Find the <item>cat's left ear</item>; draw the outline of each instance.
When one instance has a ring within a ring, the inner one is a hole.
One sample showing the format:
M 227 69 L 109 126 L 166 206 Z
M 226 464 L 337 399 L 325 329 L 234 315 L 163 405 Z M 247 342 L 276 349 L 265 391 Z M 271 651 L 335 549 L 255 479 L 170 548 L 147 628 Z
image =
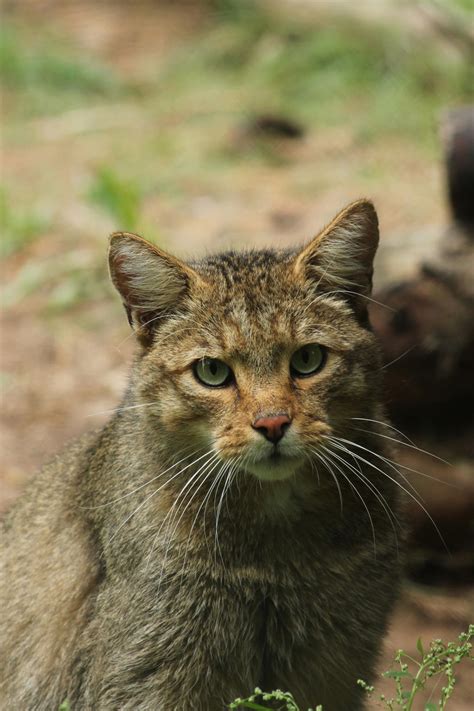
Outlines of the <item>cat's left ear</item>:
M 165 318 L 178 310 L 192 290 L 202 286 L 202 279 L 190 266 L 139 236 L 131 233 L 119 232 L 113 234 L 110 239 L 109 258 L 109 268 L 112 281 L 121 296 L 130 324 L 136 332 L 138 340 L 145 346 L 151 344 L 156 326 Z
M 358 295 L 369 296 L 372 288 L 373 262 L 379 240 L 378 219 L 373 204 L 367 200 L 359 200 L 349 205 L 336 216 L 333 221 L 306 246 L 295 259 L 295 271 L 315 284 L 322 290 L 342 291 L 354 297 Z

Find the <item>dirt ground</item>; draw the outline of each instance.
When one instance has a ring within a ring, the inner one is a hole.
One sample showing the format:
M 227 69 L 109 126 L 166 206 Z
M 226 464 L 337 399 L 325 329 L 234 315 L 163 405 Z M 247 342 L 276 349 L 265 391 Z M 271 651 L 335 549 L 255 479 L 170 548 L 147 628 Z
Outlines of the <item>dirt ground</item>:
M 54 219 L 45 232 L 28 247 L 7 257 L 2 267 L 7 295 L 1 330 L 2 411 L 1 428 L 2 461 L 0 507 L 7 508 L 42 464 L 68 440 L 91 428 L 99 427 L 120 400 L 134 346 L 119 300 L 106 282 L 105 251 L 110 220 L 83 203 L 83 186 L 90 168 L 122 141 L 133 140 L 134 130 L 150 136 L 156 128 L 128 101 L 116 127 L 107 112 L 103 130 L 89 130 L 88 121 L 102 120 L 101 106 L 74 115 L 70 114 L 25 119 L 23 141 L 6 140 L 2 158 L 4 177 L 26 197 L 41 195 L 48 206 L 54 205 Z M 421 252 L 429 250 L 447 222 L 441 162 L 397 137 L 388 144 L 376 143 L 360 146 L 353 141 L 349 124 L 343 132 L 338 126 L 307 135 L 301 143 L 280 148 L 290 159 L 283 169 L 254 163 L 243 167 L 233 183 L 210 189 L 198 183 L 184 186 L 185 199 L 176 201 L 155 194 L 144 202 L 147 223 L 159 225 L 165 246 L 181 254 L 193 254 L 231 245 L 287 245 L 307 237 L 326 222 L 343 204 L 364 193 L 375 199 L 388 249 L 402 235 L 417 233 Z M 133 13 L 125 2 L 82 2 L 22 2 L 15 11 L 23 22 L 44 23 L 85 52 L 99 58 L 125 76 L 134 76 L 146 63 L 159 62 L 205 22 L 200 3 L 137 3 Z M 415 655 L 417 638 L 453 640 L 474 618 L 473 588 L 459 586 L 429 587 L 407 583 L 391 623 L 379 669 L 385 670 L 399 647 Z M 51 289 L 40 280 L 36 289 L 30 265 L 39 264 L 61 281 L 67 259 L 92 271 L 103 286 L 94 294 L 61 310 L 49 309 Z M 465 665 L 459 673 L 459 688 L 449 708 L 455 711 L 471 710 L 474 696 L 472 671 Z M 34 287 L 16 293 L 29 273 Z M 382 166 L 384 179 L 379 182 L 367 177 Z M 10 121 L 7 105 L 5 122 Z M 379 688 L 389 688 L 387 680 Z M 76 131 L 73 119 L 80 122 Z

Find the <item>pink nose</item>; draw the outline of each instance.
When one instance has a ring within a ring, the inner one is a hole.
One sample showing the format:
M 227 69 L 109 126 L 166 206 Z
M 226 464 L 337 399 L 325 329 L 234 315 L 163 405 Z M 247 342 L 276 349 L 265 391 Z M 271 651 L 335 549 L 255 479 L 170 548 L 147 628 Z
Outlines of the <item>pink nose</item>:
M 275 444 L 282 439 L 286 430 L 289 426 L 291 422 L 290 418 L 286 413 L 273 416 L 265 416 L 257 418 L 253 424 L 253 428 L 257 430 L 268 440 Z

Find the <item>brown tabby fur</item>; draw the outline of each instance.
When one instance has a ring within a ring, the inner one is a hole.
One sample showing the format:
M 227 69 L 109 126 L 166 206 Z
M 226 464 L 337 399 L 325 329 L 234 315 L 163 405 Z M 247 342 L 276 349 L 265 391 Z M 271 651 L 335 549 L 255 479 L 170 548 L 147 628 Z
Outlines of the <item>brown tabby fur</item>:
M 371 287 L 372 263 L 378 240 L 377 217 L 370 202 L 353 203 L 302 250 L 224 253 L 187 265 L 134 235 L 119 233 L 111 237 L 110 270 L 141 344 L 121 407 L 100 433 L 88 435 L 46 466 L 6 518 L 2 537 L 3 587 L 1 606 L 1 709 L 54 710 L 67 698 L 73 711 L 115 709 L 220 711 L 235 697 L 249 694 L 254 687 L 291 689 L 302 709 L 320 702 L 326 711 L 353 711 L 363 706 L 358 677 L 370 681 L 399 581 L 396 530 L 389 511 L 398 514 L 397 474 L 378 457 L 387 453 L 379 399 L 380 351 L 368 324 L 366 304 Z M 311 377 L 291 378 L 288 362 L 293 352 L 307 343 L 322 343 L 329 353 L 324 367 Z M 237 382 L 221 388 L 206 387 L 193 375 L 191 364 L 204 357 L 220 358 L 233 369 Z M 275 447 L 251 427 L 257 416 L 285 412 L 293 421 L 278 447 L 285 457 L 270 459 Z M 332 435 L 354 442 L 349 448 L 366 462 L 332 447 Z M 339 461 L 322 447 L 342 457 Z

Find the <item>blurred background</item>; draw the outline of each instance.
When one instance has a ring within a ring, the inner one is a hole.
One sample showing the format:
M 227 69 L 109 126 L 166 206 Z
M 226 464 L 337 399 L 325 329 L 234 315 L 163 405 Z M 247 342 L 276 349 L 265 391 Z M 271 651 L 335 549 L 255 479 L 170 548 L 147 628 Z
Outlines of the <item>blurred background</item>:
M 387 406 L 398 429 L 398 459 L 440 531 L 447 546 L 420 505 L 409 506 L 411 533 L 404 594 L 392 621 L 380 670 L 386 669 L 396 648 L 416 652 L 416 639 L 455 638 L 474 617 L 474 378 L 472 364 L 474 357 L 474 137 L 472 64 L 474 14 L 473 0 L 156 0 L 12 0 L 3 3 L 0 47 L 3 108 L 0 206 L 3 291 L 1 375 L 2 392 L 2 456 L 0 506 L 6 509 L 40 465 L 68 439 L 103 423 L 122 393 L 134 345 L 118 298 L 109 283 L 105 259 L 108 233 L 116 229 L 133 230 L 184 257 L 233 246 L 289 246 L 311 237 L 345 204 L 361 196 L 372 198 L 379 213 L 382 236 L 375 285 L 373 320 L 385 352 Z M 473 708 L 468 668 L 463 669 L 451 709 Z M 438 460 L 415 448 L 431 451 Z

